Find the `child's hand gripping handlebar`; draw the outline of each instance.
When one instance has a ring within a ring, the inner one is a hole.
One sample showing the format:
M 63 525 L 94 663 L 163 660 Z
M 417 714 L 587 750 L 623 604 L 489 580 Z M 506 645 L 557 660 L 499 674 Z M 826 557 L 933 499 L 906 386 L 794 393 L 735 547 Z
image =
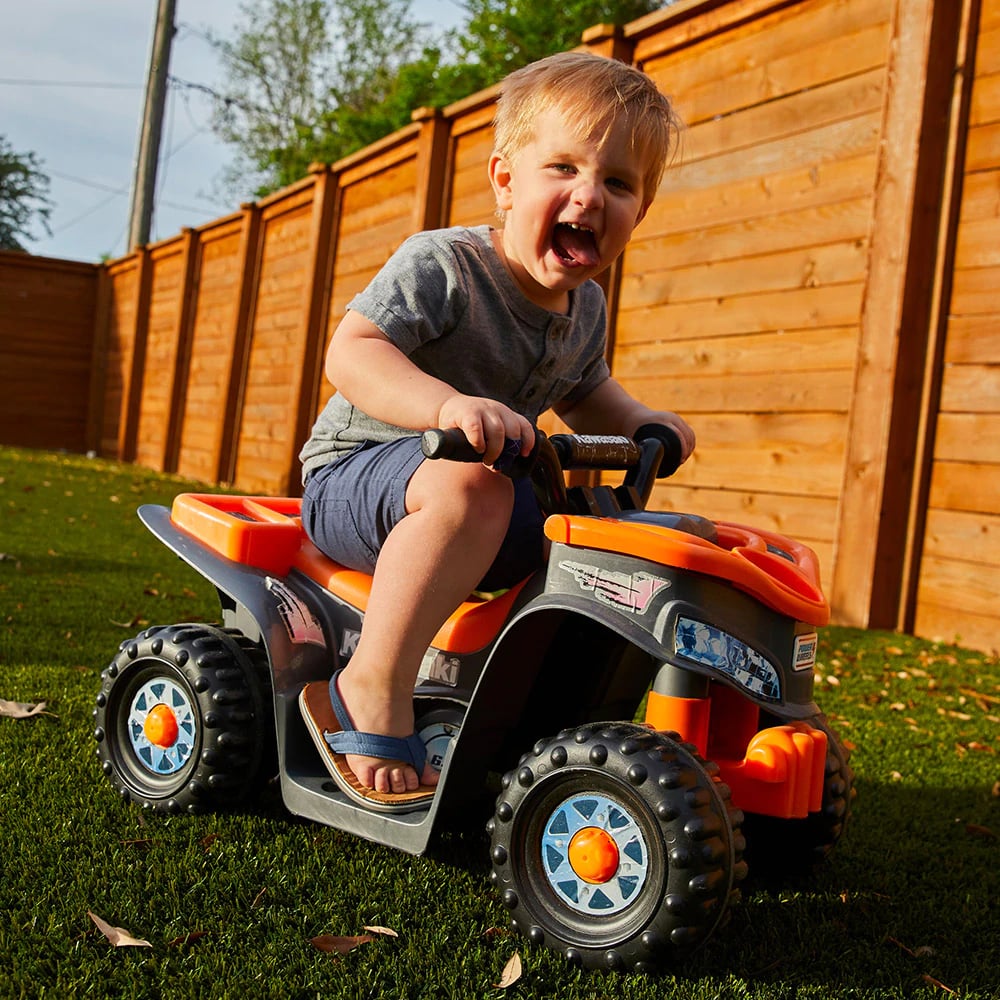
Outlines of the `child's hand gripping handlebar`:
M 639 428 L 634 437 L 557 434 L 550 437 L 536 429 L 535 447 L 528 456 L 520 456 L 520 441 L 509 441 L 501 455 L 493 465 L 494 470 L 515 479 L 531 475 L 543 509 L 550 513 L 566 511 L 567 503 L 563 472 L 576 469 L 628 470 L 625 484 L 634 488 L 644 506 L 656 479 L 672 475 L 681 464 L 682 444 L 677 434 L 669 427 L 657 424 L 646 424 Z M 473 448 L 459 428 L 427 430 L 422 434 L 421 448 L 426 458 L 481 463 L 483 455 Z

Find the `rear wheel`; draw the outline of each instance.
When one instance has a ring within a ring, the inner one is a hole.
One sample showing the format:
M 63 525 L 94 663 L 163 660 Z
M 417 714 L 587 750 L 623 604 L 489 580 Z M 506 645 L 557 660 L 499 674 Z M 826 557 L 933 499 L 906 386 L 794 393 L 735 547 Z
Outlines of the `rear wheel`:
M 741 813 L 730 806 L 728 789 L 715 778 L 716 767 L 670 737 L 629 723 L 582 727 L 541 742 L 503 780 L 504 787 L 489 825 L 494 882 L 516 925 L 533 943 L 548 945 L 584 967 L 652 970 L 665 960 L 704 941 L 719 923 L 747 866 L 742 861 Z
M 94 714 L 98 756 L 103 770 L 124 798 L 164 813 L 196 812 L 237 802 L 256 782 L 263 762 L 273 757 L 274 734 L 266 657 L 262 649 L 239 633 L 203 625 L 176 625 L 150 628 L 124 643 L 102 675 L 102 684 Z
M 854 775 L 849 763 L 850 754 L 828 722 L 825 715 L 819 714 L 804 720 L 813 728 L 824 732 L 827 737 L 827 751 L 821 809 L 802 819 L 785 819 L 749 813 L 745 815 L 744 828 L 747 839 L 747 856 L 755 875 L 782 876 L 804 874 L 824 862 L 842 836 L 848 821 L 854 792 L 853 783 Z M 780 724 L 781 720 L 765 715 L 761 721 L 762 726 Z

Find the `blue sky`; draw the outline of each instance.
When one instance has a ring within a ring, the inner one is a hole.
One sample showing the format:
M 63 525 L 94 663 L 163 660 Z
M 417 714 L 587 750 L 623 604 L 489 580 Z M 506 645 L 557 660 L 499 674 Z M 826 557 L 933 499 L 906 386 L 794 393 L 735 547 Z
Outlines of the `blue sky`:
M 157 4 L 155 0 L 12 0 L 5 12 L 0 41 L 0 132 L 17 153 L 35 152 L 50 179 L 51 237 L 37 226 L 28 250 L 39 255 L 94 262 L 104 254 L 119 256 L 127 251 L 128 220 L 136 153 Z M 152 239 L 168 238 L 185 226 L 196 226 L 234 210 L 242 199 L 219 192 L 220 174 L 234 154 L 210 133 L 210 100 L 195 89 L 171 86 L 164 121 Z M 216 54 L 203 35 L 208 31 L 229 38 L 240 19 L 241 0 L 176 0 L 176 26 L 168 73 L 179 80 L 221 91 L 223 76 Z M 454 0 L 415 0 L 411 8 L 414 18 L 440 26 L 457 23 L 462 14 Z

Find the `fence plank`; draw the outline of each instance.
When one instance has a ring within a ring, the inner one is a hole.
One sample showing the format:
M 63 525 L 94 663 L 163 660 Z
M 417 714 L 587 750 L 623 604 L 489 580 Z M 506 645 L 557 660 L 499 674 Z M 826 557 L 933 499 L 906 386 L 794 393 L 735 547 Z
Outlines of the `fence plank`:
M 1000 516 L 1000 476 L 996 467 L 980 461 L 940 461 L 935 464 L 931 482 L 929 505 L 936 508 Z
M 958 559 L 968 562 L 1000 567 L 1000 517 L 983 515 L 979 512 L 971 513 L 963 511 L 938 509 L 934 508 L 928 512 L 925 553 L 940 560 Z
M 895 627 L 903 594 L 911 493 L 915 480 L 911 455 L 916 446 L 928 331 L 933 302 L 935 260 L 910 256 L 909 248 L 926 242 L 937 245 L 943 187 L 948 173 L 943 149 L 921 141 L 926 113 L 949 118 L 961 20 L 957 7 L 946 8 L 929 0 L 898 0 L 894 7 L 881 156 L 872 229 L 871 262 L 862 319 L 859 358 L 850 419 L 835 570 L 831 596 L 841 618 L 848 623 Z
M 793 379 L 809 373 L 823 373 L 833 371 L 852 372 L 856 355 L 858 328 L 842 327 L 795 330 L 783 330 L 766 334 L 737 335 L 707 339 L 679 340 L 650 339 L 632 343 L 619 341 L 616 345 L 615 364 L 618 377 L 664 376 L 680 379 L 704 373 L 720 376 L 758 374 L 770 374 Z M 841 406 L 846 409 L 849 401 L 843 400 Z
M 786 251 L 701 263 L 688 266 L 665 266 L 647 271 L 628 271 L 623 277 L 621 297 L 631 308 L 701 301 L 748 294 L 861 283 L 866 276 L 867 241 L 861 239 L 816 246 L 794 248 Z

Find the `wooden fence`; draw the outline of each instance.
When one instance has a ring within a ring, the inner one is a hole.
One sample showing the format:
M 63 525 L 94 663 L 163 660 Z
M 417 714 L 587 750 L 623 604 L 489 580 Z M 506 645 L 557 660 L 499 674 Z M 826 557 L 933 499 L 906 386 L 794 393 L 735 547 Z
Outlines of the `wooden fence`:
M 585 35 L 586 47 L 640 64 L 671 95 L 687 125 L 680 153 L 621 262 L 606 278 L 612 318 L 610 356 L 615 377 L 652 404 L 679 410 L 696 426 L 700 448 L 678 476 L 655 491 L 655 505 L 763 525 L 803 539 L 819 553 L 837 622 L 899 628 L 992 650 L 1000 644 L 1000 340 L 993 289 L 1000 287 L 1000 0 L 683 0 L 617 31 L 599 26 Z M 4 441 L 52 446 L 42 433 L 53 397 L 36 372 L 19 395 L 5 391 L 12 372 L 47 357 L 65 311 L 49 300 L 47 316 L 6 307 L 17 282 L 66 280 L 59 297 L 78 296 L 79 330 L 61 330 L 93 363 L 86 400 L 68 393 L 58 406 L 77 406 L 85 445 L 105 454 L 254 492 L 297 492 L 297 451 L 331 388 L 322 381 L 322 354 L 347 305 L 406 236 L 425 227 L 491 222 L 494 208 L 486 177 L 494 89 L 440 110 L 417 112 L 410 127 L 239 212 L 93 269 L 0 256 L 0 353 L 5 406 L 24 405 L 32 420 L 4 426 Z M 17 436 L 30 421 L 36 440 Z

